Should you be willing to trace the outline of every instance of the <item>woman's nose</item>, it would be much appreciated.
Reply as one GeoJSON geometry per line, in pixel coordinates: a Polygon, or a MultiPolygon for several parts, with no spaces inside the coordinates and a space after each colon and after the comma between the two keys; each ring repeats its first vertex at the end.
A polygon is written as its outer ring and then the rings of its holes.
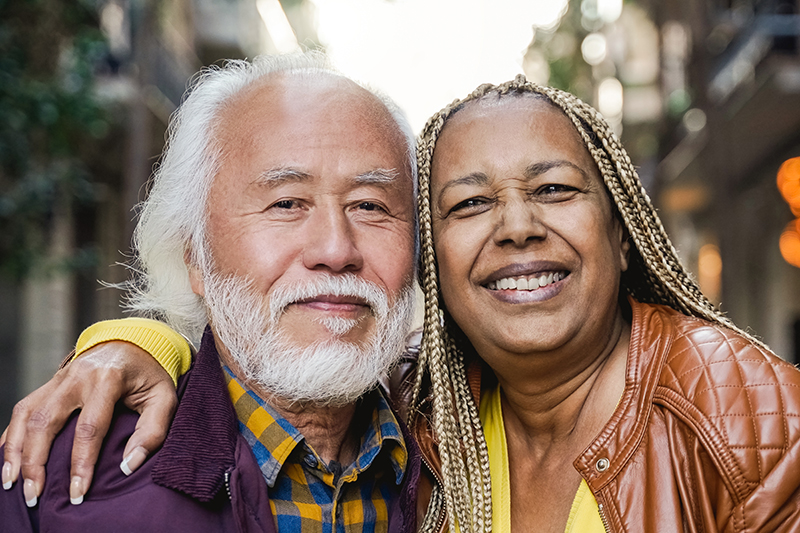
{"type": "Polygon", "coordinates": [[[497,215],[497,221],[494,236],[495,243],[499,246],[507,245],[522,247],[533,241],[545,239],[547,232],[547,228],[540,216],[540,209],[535,205],[522,199],[514,199],[502,203],[495,211],[497,215]]]}

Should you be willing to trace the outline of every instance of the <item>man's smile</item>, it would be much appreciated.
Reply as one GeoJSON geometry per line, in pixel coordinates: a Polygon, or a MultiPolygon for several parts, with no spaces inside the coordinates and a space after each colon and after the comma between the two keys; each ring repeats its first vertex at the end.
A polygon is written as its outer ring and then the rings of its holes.
{"type": "Polygon", "coordinates": [[[371,312],[371,308],[367,302],[361,298],[355,296],[341,295],[321,295],[293,302],[290,306],[297,306],[301,309],[305,309],[346,316],[347,315],[360,315],[367,311],[371,312]]]}

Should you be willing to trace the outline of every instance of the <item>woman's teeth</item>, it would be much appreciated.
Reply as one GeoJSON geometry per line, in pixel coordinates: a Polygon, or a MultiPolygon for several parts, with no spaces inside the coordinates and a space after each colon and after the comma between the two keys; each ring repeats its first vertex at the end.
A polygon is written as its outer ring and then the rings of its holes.
{"type": "Polygon", "coordinates": [[[511,289],[516,290],[535,290],[546,286],[550,284],[562,280],[568,275],[564,272],[552,272],[547,274],[543,274],[537,277],[516,277],[504,278],[488,283],[487,288],[491,290],[507,290],[511,289]]]}

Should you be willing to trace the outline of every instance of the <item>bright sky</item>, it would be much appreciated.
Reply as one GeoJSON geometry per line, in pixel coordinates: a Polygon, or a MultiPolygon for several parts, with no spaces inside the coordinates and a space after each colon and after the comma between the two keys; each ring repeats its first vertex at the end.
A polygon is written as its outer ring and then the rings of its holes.
{"type": "Polygon", "coordinates": [[[456,98],[464,97],[482,82],[501,83],[522,72],[523,55],[533,36],[533,26],[546,27],[554,25],[566,9],[567,0],[312,0],[316,7],[319,39],[324,43],[335,66],[344,73],[385,92],[405,110],[416,133],[420,131],[428,117],[456,98]]]}

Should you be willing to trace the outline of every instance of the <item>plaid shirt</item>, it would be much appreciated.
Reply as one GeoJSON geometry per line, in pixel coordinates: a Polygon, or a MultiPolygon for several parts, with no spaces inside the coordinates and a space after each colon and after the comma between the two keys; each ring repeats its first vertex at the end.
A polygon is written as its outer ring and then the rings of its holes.
{"type": "Polygon", "coordinates": [[[270,507],[280,532],[321,532],[326,533],[387,532],[389,503],[397,497],[408,459],[407,451],[398,422],[381,391],[375,391],[360,401],[355,417],[368,417],[358,456],[353,464],[344,468],[337,463],[325,464],[297,430],[257,395],[243,386],[227,367],[223,366],[229,390],[239,421],[239,429],[250,445],[269,487],[270,507]]]}

